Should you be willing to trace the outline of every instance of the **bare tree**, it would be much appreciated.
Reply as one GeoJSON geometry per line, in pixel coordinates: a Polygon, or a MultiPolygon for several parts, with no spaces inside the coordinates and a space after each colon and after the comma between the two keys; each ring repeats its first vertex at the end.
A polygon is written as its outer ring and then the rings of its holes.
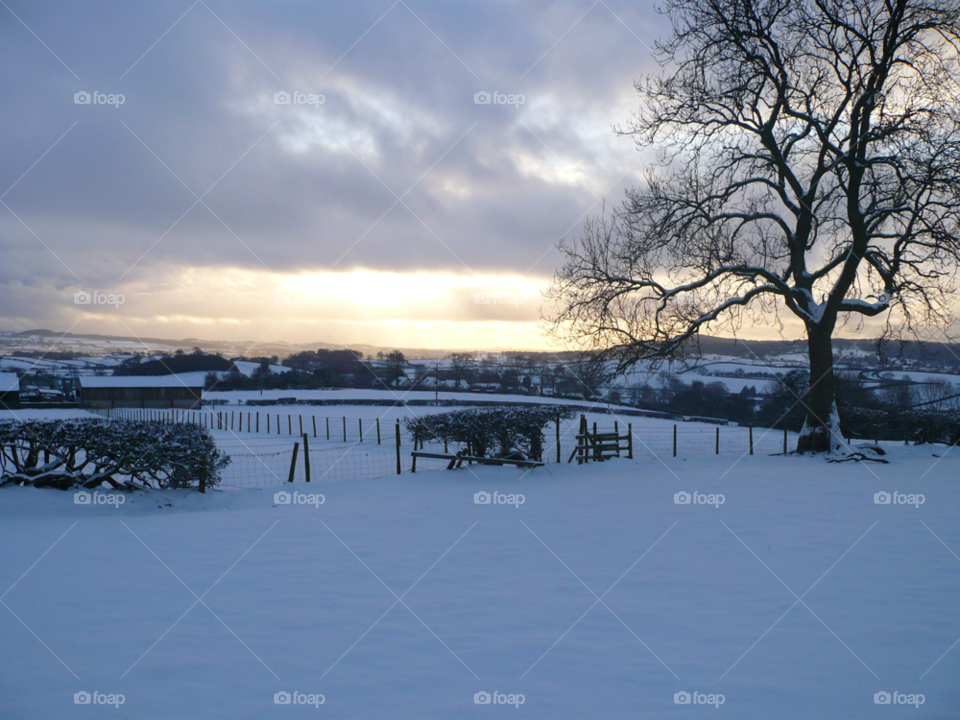
{"type": "MultiPolygon", "coordinates": [[[[919,384],[917,388],[919,398],[919,402],[938,406],[944,403],[946,400],[951,399],[957,394],[957,390],[956,386],[946,380],[940,379],[936,379],[919,384]]],[[[946,407],[938,407],[935,409],[949,409],[946,407]]]]}
{"type": "Polygon", "coordinates": [[[727,324],[735,333],[744,321],[780,323],[779,310],[786,308],[802,322],[808,341],[810,384],[803,401],[807,417],[797,450],[835,449],[842,445],[835,400],[832,339],[838,325],[877,316],[910,328],[949,324],[953,274],[960,259],[960,77],[960,3],[956,0],[665,0],[674,34],[656,48],[665,70],[636,84],[642,106],[627,130],[641,149],[656,149],[656,163],[643,188],[631,190],[618,210],[587,222],[582,240],[559,245],[566,259],[546,296],[558,302],[551,331],[578,346],[598,348],[625,368],[641,360],[672,356],[694,343],[700,331],[727,324]]]}
{"type": "Polygon", "coordinates": [[[398,350],[393,350],[386,354],[385,358],[387,379],[388,384],[393,383],[395,387],[399,387],[400,380],[406,377],[405,373],[405,369],[407,362],[403,353],[398,350]]]}
{"type": "Polygon", "coordinates": [[[918,394],[916,390],[916,386],[905,382],[901,382],[883,390],[879,393],[881,400],[887,405],[897,410],[902,411],[907,409],[918,403],[918,394]]]}
{"type": "Polygon", "coordinates": [[[604,394],[605,385],[614,374],[611,368],[599,353],[579,353],[573,361],[565,363],[562,367],[565,374],[572,379],[578,393],[582,393],[585,399],[600,397],[604,394]]]}
{"type": "Polygon", "coordinates": [[[468,353],[452,353],[449,357],[451,369],[453,374],[456,389],[460,389],[460,384],[466,373],[472,365],[474,358],[472,354],[468,353]]]}

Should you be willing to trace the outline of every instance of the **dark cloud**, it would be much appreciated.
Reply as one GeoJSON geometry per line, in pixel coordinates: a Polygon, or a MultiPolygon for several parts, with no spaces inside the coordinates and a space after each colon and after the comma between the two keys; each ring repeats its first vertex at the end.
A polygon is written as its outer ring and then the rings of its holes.
{"type": "Polygon", "coordinates": [[[0,75],[5,101],[0,108],[0,195],[29,169],[0,205],[0,247],[8,261],[1,271],[4,324],[62,324],[67,315],[50,289],[82,286],[115,287],[169,273],[171,268],[243,268],[284,273],[357,268],[549,275],[558,257],[549,249],[563,233],[578,231],[581,218],[603,193],[614,202],[641,174],[631,140],[614,136],[610,125],[626,122],[635,102],[631,82],[653,66],[648,47],[664,27],[648,3],[447,2],[229,3],[206,0],[193,5],[92,2],[51,7],[16,1],[0,9],[0,75]],[[283,90],[325,95],[320,107],[274,104],[274,94],[283,90]],[[121,106],[74,104],[74,92],[123,93],[121,106]],[[478,91],[525,95],[520,107],[474,104],[478,91]]]}

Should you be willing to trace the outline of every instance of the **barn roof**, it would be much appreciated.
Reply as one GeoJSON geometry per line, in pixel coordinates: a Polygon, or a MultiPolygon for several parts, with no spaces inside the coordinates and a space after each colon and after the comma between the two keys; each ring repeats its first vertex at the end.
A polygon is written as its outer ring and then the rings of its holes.
{"type": "Polygon", "coordinates": [[[81,388],[164,388],[177,387],[186,387],[194,389],[202,389],[202,383],[198,384],[197,381],[187,380],[174,375],[166,375],[164,376],[82,376],[78,377],[78,383],[81,388]]]}
{"type": "Polygon", "coordinates": [[[19,392],[19,377],[14,373],[0,373],[0,393],[11,392],[19,392]]]}

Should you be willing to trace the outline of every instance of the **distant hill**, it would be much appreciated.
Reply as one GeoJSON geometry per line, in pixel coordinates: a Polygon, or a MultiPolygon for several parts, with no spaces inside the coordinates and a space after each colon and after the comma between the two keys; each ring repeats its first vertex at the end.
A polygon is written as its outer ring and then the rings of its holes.
{"type": "MultiPolygon", "coordinates": [[[[457,349],[442,350],[358,344],[346,345],[318,341],[305,343],[238,341],[213,341],[194,338],[172,339],[69,333],[63,333],[45,329],[38,329],[20,332],[0,332],[0,354],[11,354],[16,351],[66,351],[91,355],[117,353],[172,353],[178,349],[189,351],[197,347],[208,353],[218,353],[226,357],[249,355],[254,347],[256,356],[277,357],[281,360],[297,352],[322,349],[335,350],[348,348],[373,357],[380,351],[400,349],[408,360],[438,359],[457,349]],[[40,340],[34,348],[29,341],[32,336],[40,340]]],[[[882,359],[878,354],[877,339],[867,338],[858,340],[840,338],[834,340],[835,355],[848,363],[859,361],[872,366],[893,362],[919,363],[933,367],[960,368],[960,343],[891,343],[884,346],[882,359]]],[[[805,340],[740,340],[732,338],[702,336],[688,347],[689,355],[718,355],[748,361],[775,361],[786,356],[806,356],[805,340]]],[[[551,362],[563,361],[570,353],[533,351],[504,351],[504,356],[522,355],[551,362]]]]}

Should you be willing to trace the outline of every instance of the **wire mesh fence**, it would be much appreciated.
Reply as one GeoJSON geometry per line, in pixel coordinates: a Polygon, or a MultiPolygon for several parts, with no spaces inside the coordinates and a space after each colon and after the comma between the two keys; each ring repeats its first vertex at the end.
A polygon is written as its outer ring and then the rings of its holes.
{"type": "Polygon", "coordinates": [[[744,455],[768,455],[789,452],[796,444],[797,435],[774,429],[745,427],[687,428],[674,426],[661,428],[644,428],[640,431],[634,430],[634,456],[666,457],[703,457],[713,455],[737,456],[744,455]]]}
{"type": "Polygon", "coordinates": [[[109,408],[90,410],[107,418],[149,421],[167,423],[192,423],[209,429],[234,433],[240,435],[262,435],[298,438],[305,434],[314,439],[335,442],[369,442],[381,440],[390,430],[389,423],[381,420],[382,416],[368,417],[354,417],[307,414],[291,412],[276,412],[244,410],[219,410],[214,407],[197,410],[166,408],[109,408]]]}
{"type": "MultiPolygon", "coordinates": [[[[373,417],[335,417],[308,414],[206,409],[200,410],[116,408],[98,411],[105,417],[171,423],[190,422],[210,429],[221,449],[231,457],[231,463],[222,474],[221,487],[250,488],[293,482],[313,482],[370,479],[413,472],[414,438],[400,422],[373,417]]],[[[732,426],[706,426],[647,419],[636,425],[601,414],[590,427],[602,432],[615,428],[632,436],[632,457],[690,458],[714,455],[733,456],[766,455],[788,452],[795,446],[797,435],[780,430],[732,426]]],[[[561,421],[557,427],[547,428],[543,459],[544,463],[567,463],[576,445],[580,418],[561,421]]],[[[418,444],[418,450],[436,454],[453,454],[466,449],[437,441],[418,444]]],[[[446,469],[449,460],[419,457],[416,462],[415,471],[446,469]]]]}
{"type": "MultiPolygon", "coordinates": [[[[221,486],[232,488],[253,488],[291,482],[299,483],[370,479],[411,472],[414,468],[410,454],[413,447],[412,440],[400,445],[399,452],[396,444],[355,443],[314,444],[284,439],[265,441],[252,441],[237,437],[217,438],[218,447],[230,456],[232,462],[222,473],[221,486]]],[[[446,461],[420,458],[417,462],[416,471],[446,468],[446,461]]],[[[425,443],[423,447],[429,452],[444,452],[443,443],[425,443]]]]}

